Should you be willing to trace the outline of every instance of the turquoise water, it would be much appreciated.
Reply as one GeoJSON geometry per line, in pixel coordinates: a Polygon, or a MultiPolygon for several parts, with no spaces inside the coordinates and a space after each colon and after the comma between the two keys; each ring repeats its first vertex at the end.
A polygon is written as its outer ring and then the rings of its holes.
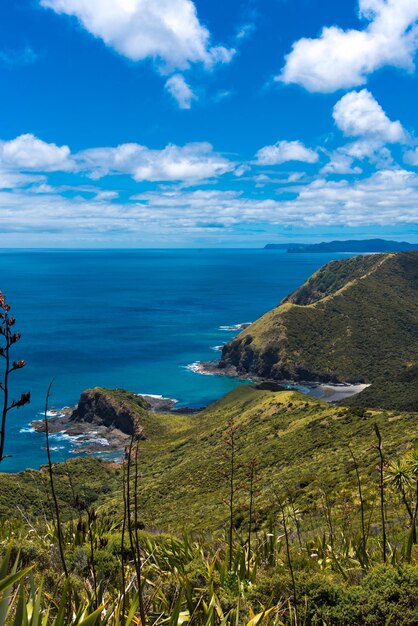
{"type": "MultiPolygon", "coordinates": [[[[0,288],[7,296],[17,320],[16,328],[22,332],[22,339],[15,347],[14,358],[24,358],[29,365],[13,375],[14,397],[22,391],[31,390],[32,404],[9,414],[6,451],[10,457],[1,464],[1,471],[17,471],[29,467],[36,468],[45,462],[42,435],[30,431],[29,424],[42,410],[46,390],[51,379],[55,378],[51,402],[57,407],[76,404],[81,391],[92,386],[123,387],[139,393],[158,394],[178,400],[180,405],[202,406],[218,398],[236,386],[238,381],[216,376],[201,376],[187,368],[196,361],[215,359],[218,353],[213,348],[232,338],[237,332],[224,328],[253,320],[274,306],[325,262],[345,255],[287,254],[280,251],[252,250],[137,250],[111,251],[50,250],[46,251],[0,251],[0,288]]],[[[69,458],[78,452],[73,443],[58,435],[53,435],[54,459],[69,458]]]]}

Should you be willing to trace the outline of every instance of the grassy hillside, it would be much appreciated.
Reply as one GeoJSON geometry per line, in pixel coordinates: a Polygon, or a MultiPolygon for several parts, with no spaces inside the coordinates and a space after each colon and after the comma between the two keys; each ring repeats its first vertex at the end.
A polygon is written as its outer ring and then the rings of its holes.
{"type": "Polygon", "coordinates": [[[261,391],[247,385],[235,390],[203,412],[193,416],[150,416],[154,423],[148,428],[149,438],[142,446],[142,468],[141,489],[147,505],[143,513],[144,522],[168,530],[179,530],[179,526],[204,530],[217,528],[225,522],[227,510],[224,504],[227,494],[228,485],[223,475],[226,463],[224,456],[228,431],[228,420],[233,419],[236,432],[239,465],[238,476],[243,488],[238,497],[244,501],[247,497],[245,486],[248,482],[248,465],[253,458],[257,459],[260,482],[257,515],[261,523],[265,523],[272,509],[272,489],[288,488],[297,492],[300,506],[309,507],[320,500],[320,490],[324,488],[335,494],[348,490],[355,500],[355,477],[347,446],[348,442],[356,449],[365,472],[369,476],[375,471],[376,452],[370,448],[375,444],[374,423],[378,423],[384,436],[387,455],[393,456],[413,445],[418,439],[416,415],[378,411],[369,412],[362,417],[355,411],[321,402],[292,391],[279,392],[261,391]]]}
{"type": "Polygon", "coordinates": [[[54,520],[47,469],[0,475],[0,610],[9,614],[6,623],[86,626],[161,625],[216,626],[319,626],[415,626],[418,620],[416,590],[418,571],[416,547],[411,542],[411,522],[405,508],[403,498],[413,507],[416,487],[413,476],[414,449],[418,445],[417,414],[379,410],[367,411],[331,405],[294,391],[273,391],[245,384],[198,414],[161,414],[145,412],[143,403],[128,392],[100,390],[100,395],[110,399],[115,413],[127,406],[140,408],[139,464],[126,460],[122,466],[88,457],[54,465],[53,472],[62,526],[58,534],[54,520]],[[382,520],[378,504],[381,492],[375,424],[382,435],[385,467],[386,564],[382,564],[382,520]],[[13,575],[15,558],[17,568],[35,566],[26,585],[13,575]],[[64,587],[63,562],[58,549],[58,536],[62,537],[63,556],[70,576],[64,587]],[[7,594],[7,570],[20,588],[19,593],[7,594]],[[360,507],[357,475],[350,449],[357,457],[363,503],[360,507]],[[405,478],[403,496],[390,477],[401,475],[405,478]],[[138,584],[138,554],[142,560],[142,584],[138,584]],[[231,436],[234,440],[234,472],[231,471],[231,436]],[[361,511],[364,515],[366,533],[362,539],[361,511]],[[139,596],[145,617],[141,622],[139,596]]]}
{"type": "Polygon", "coordinates": [[[56,492],[52,493],[48,468],[16,474],[0,474],[0,626],[67,626],[337,626],[416,626],[418,622],[418,499],[418,413],[399,409],[414,405],[418,373],[417,346],[417,254],[387,255],[352,259],[326,266],[277,308],[239,335],[234,348],[240,366],[262,368],[262,374],[306,376],[343,380],[371,380],[372,386],[350,402],[366,398],[369,406],[387,405],[394,409],[334,405],[294,391],[276,389],[277,385],[244,385],[197,414],[153,414],[142,398],[123,390],[91,389],[83,393],[73,419],[84,421],[83,427],[121,432],[130,452],[120,464],[89,457],[56,464],[51,468],[56,492]]]}
{"type": "MultiPolygon", "coordinates": [[[[138,464],[125,462],[122,466],[88,457],[54,465],[54,477],[62,523],[63,551],[70,577],[64,588],[63,566],[58,549],[47,470],[24,472],[18,475],[0,474],[0,609],[9,611],[9,623],[32,623],[14,616],[40,610],[48,625],[139,626],[137,555],[142,557],[142,595],[146,617],[143,625],[241,626],[415,626],[418,621],[416,589],[418,578],[418,554],[411,541],[410,521],[400,493],[391,479],[399,459],[401,475],[407,477],[418,441],[417,414],[379,410],[367,411],[331,405],[293,391],[272,391],[245,384],[198,414],[156,414],[140,410],[145,439],[140,439],[138,464]],[[382,564],[382,522],[378,505],[381,492],[375,424],[380,428],[385,462],[385,517],[387,537],[386,564],[382,564]],[[20,593],[2,595],[4,571],[13,571],[14,558],[20,567],[35,566],[27,584],[20,583],[20,593]],[[360,506],[356,469],[348,445],[357,457],[364,509],[360,506]],[[231,434],[235,440],[233,475],[231,471],[231,434]],[[361,534],[361,510],[365,516],[365,541],[361,534]],[[68,617],[57,614],[59,602],[68,617]],[[227,537],[232,518],[232,544],[227,537]],[[13,557],[8,567],[7,545],[13,557]],[[128,469],[130,473],[130,496],[127,491],[128,469]],[[233,484],[233,504],[229,496],[233,484]]],[[[111,394],[116,407],[134,400],[128,392],[111,394]]],[[[405,496],[413,507],[416,487],[413,477],[405,486],[405,496]]]]}
{"type": "MultiPolygon", "coordinates": [[[[211,531],[222,528],[229,513],[225,504],[229,485],[224,474],[228,466],[225,457],[229,427],[227,422],[232,419],[236,430],[239,493],[236,524],[240,526],[247,496],[248,470],[252,458],[257,460],[259,487],[257,502],[257,519],[260,526],[265,525],[272,511],[273,490],[287,489],[297,494],[298,506],[315,514],[324,489],[335,497],[345,492],[345,505],[355,506],[356,494],[355,474],[347,444],[357,452],[369,493],[376,490],[376,460],[374,424],[378,423],[385,443],[385,453],[392,458],[413,447],[418,438],[416,414],[378,410],[366,412],[332,405],[293,391],[268,391],[245,385],[235,390],[200,413],[192,415],[143,413],[142,424],[146,438],[141,444],[141,520],[147,527],[176,532],[186,528],[192,530],[211,531]]],[[[56,466],[60,500],[67,517],[71,511],[72,488],[87,502],[102,505],[117,517],[121,512],[120,470],[118,466],[90,458],[68,461],[56,466]]],[[[0,474],[0,513],[21,515],[18,506],[30,515],[44,515],[48,508],[47,474],[45,469],[40,472],[29,471],[16,475],[0,474]]]]}
{"type": "Polygon", "coordinates": [[[370,388],[353,401],[365,405],[408,410],[418,410],[417,364],[418,360],[418,252],[362,256],[328,263],[277,307],[252,324],[224,347],[220,367],[234,366],[239,373],[247,373],[275,380],[299,380],[373,383],[370,388]]]}

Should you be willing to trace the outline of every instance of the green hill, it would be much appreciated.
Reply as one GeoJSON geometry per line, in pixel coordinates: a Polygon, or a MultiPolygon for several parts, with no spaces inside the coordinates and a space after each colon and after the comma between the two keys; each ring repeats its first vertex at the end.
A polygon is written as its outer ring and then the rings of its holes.
{"type": "Polygon", "coordinates": [[[233,367],[238,374],[247,374],[278,381],[283,380],[337,382],[364,382],[372,385],[350,402],[366,405],[409,410],[418,409],[418,251],[354,257],[326,264],[277,307],[252,324],[224,347],[220,364],[221,368],[233,367]]]}
{"type": "Polygon", "coordinates": [[[361,461],[367,490],[375,490],[376,458],[374,424],[378,424],[385,442],[385,451],[388,457],[394,457],[418,444],[416,433],[417,416],[409,413],[376,410],[365,413],[345,407],[338,407],[294,391],[270,391],[244,384],[196,415],[150,414],[145,429],[146,439],[141,445],[141,492],[144,503],[143,520],[146,525],[173,531],[182,529],[207,531],[222,527],[227,519],[228,482],[226,477],[229,462],[225,459],[230,419],[236,428],[237,462],[237,478],[240,488],[237,498],[237,527],[245,516],[250,461],[257,458],[259,479],[256,517],[262,527],[272,513],[273,489],[289,489],[297,493],[299,507],[314,513],[318,506],[321,488],[338,497],[345,492],[346,502],[356,500],[355,475],[347,445],[352,445],[361,461]]]}
{"type": "MultiPolygon", "coordinates": [[[[376,490],[376,458],[374,424],[378,424],[383,436],[387,457],[394,457],[414,447],[418,440],[415,435],[417,416],[410,413],[375,410],[366,412],[327,403],[295,391],[271,391],[251,385],[243,385],[197,414],[160,414],[141,411],[141,477],[141,520],[147,527],[167,531],[196,530],[205,531],[218,529],[224,525],[228,514],[225,504],[228,492],[225,455],[230,419],[236,428],[237,458],[237,481],[242,487],[238,500],[237,526],[245,510],[246,488],[250,460],[257,459],[260,482],[257,503],[257,518],[260,525],[265,525],[272,511],[272,489],[288,489],[297,493],[298,506],[314,514],[319,502],[321,488],[338,498],[344,491],[345,503],[356,498],[355,476],[347,444],[351,445],[360,459],[367,489],[376,490]]],[[[87,457],[56,464],[56,470],[61,506],[70,516],[74,489],[87,503],[101,504],[117,519],[123,507],[120,489],[121,472],[119,465],[87,457]]],[[[28,515],[43,516],[48,512],[47,471],[45,467],[40,472],[31,470],[16,475],[0,473],[0,515],[9,516],[23,507],[28,515]]],[[[137,401],[133,394],[119,391],[121,405],[137,401]]]]}

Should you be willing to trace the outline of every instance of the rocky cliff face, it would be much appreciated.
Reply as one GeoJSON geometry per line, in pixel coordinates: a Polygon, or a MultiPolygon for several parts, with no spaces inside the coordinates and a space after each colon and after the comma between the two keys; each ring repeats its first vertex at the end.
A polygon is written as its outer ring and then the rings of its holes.
{"type": "Polygon", "coordinates": [[[140,420],[146,412],[148,405],[144,399],[132,393],[118,389],[114,390],[97,388],[87,390],[82,393],[77,407],[73,412],[70,418],[71,422],[84,422],[117,429],[128,435],[134,434],[140,438],[145,439],[143,425],[140,420]]]}

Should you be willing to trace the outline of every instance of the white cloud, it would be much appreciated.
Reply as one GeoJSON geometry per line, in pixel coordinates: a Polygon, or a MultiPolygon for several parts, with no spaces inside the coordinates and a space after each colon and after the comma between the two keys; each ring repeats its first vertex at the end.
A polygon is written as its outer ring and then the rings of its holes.
{"type": "Polygon", "coordinates": [[[241,26],[237,32],[236,37],[237,40],[244,40],[248,38],[253,34],[256,29],[256,26],[254,22],[247,22],[241,26]]]}
{"type": "Polygon", "coordinates": [[[3,168],[16,168],[26,171],[65,171],[73,169],[73,164],[70,158],[70,150],[68,146],[63,146],[59,147],[53,143],[47,143],[39,139],[32,134],[23,134],[10,141],[0,142],[0,163],[3,168]]]}
{"type": "Polygon", "coordinates": [[[181,109],[190,109],[193,101],[197,99],[197,97],[187,83],[184,78],[181,74],[175,74],[168,79],[165,84],[165,87],[167,90],[176,101],[181,109]]]}
{"type": "Polygon", "coordinates": [[[124,202],[117,200],[115,194],[98,194],[92,198],[84,198],[80,193],[71,199],[54,191],[38,193],[20,189],[10,192],[0,192],[0,210],[1,216],[0,243],[11,243],[10,234],[19,233],[19,242],[23,242],[39,233],[47,233],[49,243],[53,233],[62,240],[96,242],[101,239],[110,242],[129,240],[137,245],[149,245],[150,241],[183,241],[198,235],[207,234],[214,225],[233,238],[242,225],[279,225],[284,227],[369,226],[417,224],[418,174],[399,169],[379,171],[370,177],[350,183],[346,180],[330,181],[320,178],[307,184],[293,185],[288,188],[295,195],[293,199],[280,200],[276,197],[249,197],[239,192],[210,189],[187,190],[179,188],[160,188],[140,194],[124,202]]]}
{"type": "Polygon", "coordinates": [[[291,161],[298,161],[310,163],[314,163],[318,161],[318,154],[314,151],[306,147],[299,141],[280,141],[273,145],[262,147],[256,154],[256,159],[255,163],[258,165],[273,165],[280,164],[291,161]]]}
{"type": "Polygon", "coordinates": [[[418,167],[418,149],[417,147],[414,151],[410,151],[406,152],[404,156],[404,160],[406,163],[416,167],[418,167]]]}
{"type": "Polygon", "coordinates": [[[337,182],[318,179],[303,188],[297,199],[290,203],[286,203],[288,208],[292,204],[295,216],[299,212],[302,222],[306,225],[344,225],[348,226],[365,225],[386,225],[406,223],[416,223],[416,204],[418,200],[418,175],[402,169],[380,170],[368,178],[358,180],[354,182],[343,180],[337,182]],[[301,216],[304,209],[305,215],[301,216]]]}
{"type": "Polygon", "coordinates": [[[40,175],[36,174],[29,174],[8,170],[4,170],[0,168],[0,189],[17,189],[17,188],[35,184],[44,184],[45,176],[40,175]]]}
{"type": "Polygon", "coordinates": [[[62,13],[76,17],[87,31],[104,41],[106,45],[112,48],[122,55],[134,61],[139,61],[149,58],[160,60],[168,71],[176,69],[185,70],[191,63],[202,62],[208,69],[217,63],[228,63],[235,52],[222,46],[212,46],[208,29],[201,24],[198,18],[196,8],[192,0],[39,0],[42,6],[53,10],[57,13],[62,13]]]}
{"type": "Polygon", "coordinates": [[[246,163],[242,163],[236,167],[234,171],[234,175],[237,177],[241,177],[246,173],[251,170],[251,166],[246,163]]]}
{"type": "Polygon", "coordinates": [[[288,182],[290,183],[294,183],[299,181],[303,178],[305,174],[302,172],[295,172],[291,174],[290,174],[288,178],[288,182]]]}
{"type": "Polygon", "coordinates": [[[124,144],[114,147],[105,147],[93,148],[72,154],[68,146],[58,146],[52,143],[47,143],[31,134],[24,134],[10,141],[0,141],[0,187],[9,188],[19,181],[22,185],[40,179],[26,178],[24,172],[36,172],[45,173],[55,171],[69,171],[86,174],[95,180],[110,174],[127,174],[137,181],[181,182],[192,183],[218,177],[237,168],[237,164],[215,152],[209,143],[190,143],[183,146],[169,145],[160,150],[153,150],[145,146],[134,143],[124,144]]]}
{"type": "Polygon", "coordinates": [[[340,147],[332,153],[330,162],[321,169],[322,174],[357,174],[362,171],[359,167],[353,165],[354,161],[367,159],[377,167],[384,169],[390,167],[393,163],[393,158],[386,144],[397,143],[405,143],[408,139],[407,134],[399,121],[391,121],[381,106],[366,88],[359,92],[353,91],[342,97],[335,105],[333,111],[333,117],[337,126],[346,137],[356,138],[356,140],[340,147]]]}
{"type": "Polygon", "coordinates": [[[221,155],[214,152],[211,145],[207,143],[191,143],[181,147],[174,145],[169,145],[162,150],[152,150],[139,144],[131,143],[114,147],[94,148],[78,153],[75,157],[80,169],[89,173],[94,178],[99,178],[111,174],[127,174],[131,176],[137,181],[176,181],[193,182],[219,176],[234,169],[236,165],[221,155]]]}
{"type": "Polygon", "coordinates": [[[358,174],[362,172],[361,168],[353,166],[353,157],[345,153],[341,150],[337,150],[332,153],[330,161],[320,170],[322,174],[358,174]]]}
{"type": "Polygon", "coordinates": [[[406,138],[406,134],[400,122],[390,120],[380,105],[366,88],[359,92],[353,91],[343,96],[335,105],[333,111],[333,117],[338,127],[346,137],[367,137],[374,138],[382,142],[393,143],[403,142],[406,138]]]}
{"type": "Polygon", "coordinates": [[[286,56],[285,65],[281,74],[277,79],[285,83],[296,83],[313,92],[332,92],[342,88],[346,89],[365,84],[369,74],[386,65],[398,67],[410,71],[414,71],[414,56],[418,46],[418,4],[416,0],[359,0],[359,15],[370,23],[364,30],[343,30],[335,26],[324,28],[319,38],[303,38],[293,44],[292,51],[286,56]]]}

